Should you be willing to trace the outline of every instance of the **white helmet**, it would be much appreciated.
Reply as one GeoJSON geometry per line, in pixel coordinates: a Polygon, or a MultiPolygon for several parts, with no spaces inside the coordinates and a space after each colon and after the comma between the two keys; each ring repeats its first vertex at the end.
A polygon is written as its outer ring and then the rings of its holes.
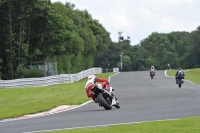
{"type": "Polygon", "coordinates": [[[88,80],[96,78],[96,76],[94,75],[89,75],[88,78],[88,80]]]}

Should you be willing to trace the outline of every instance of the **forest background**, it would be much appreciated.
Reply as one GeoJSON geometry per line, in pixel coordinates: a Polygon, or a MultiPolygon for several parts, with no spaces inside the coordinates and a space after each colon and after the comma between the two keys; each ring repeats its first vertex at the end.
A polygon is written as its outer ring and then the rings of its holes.
{"type": "Polygon", "coordinates": [[[157,70],[161,70],[166,69],[168,63],[172,68],[176,69],[180,67],[187,69],[200,67],[200,26],[199,26],[191,32],[181,31],[173,31],[170,33],[161,33],[153,32],[147,37],[142,40],[136,45],[131,45],[130,38],[129,36],[123,36],[123,31],[119,31],[118,42],[113,42],[110,37],[110,34],[98,20],[92,18],[92,15],[86,10],[75,9],[75,4],[67,2],[65,4],[58,2],[53,3],[49,0],[0,0],[0,78],[5,80],[10,79],[39,77],[44,76],[40,70],[36,70],[30,67],[33,62],[47,60],[56,60],[57,64],[58,74],[76,73],[93,67],[110,68],[110,69],[118,67],[120,68],[121,62],[123,59],[123,69],[120,71],[139,71],[148,70],[151,65],[155,66],[157,70]]]}

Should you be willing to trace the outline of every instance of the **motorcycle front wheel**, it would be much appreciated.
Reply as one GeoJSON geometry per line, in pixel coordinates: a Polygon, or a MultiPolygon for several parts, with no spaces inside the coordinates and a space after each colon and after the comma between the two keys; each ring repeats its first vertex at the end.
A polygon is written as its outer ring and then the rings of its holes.
{"type": "Polygon", "coordinates": [[[179,83],[179,88],[181,88],[181,83],[179,83]]]}
{"type": "Polygon", "coordinates": [[[107,110],[111,110],[112,109],[112,105],[107,102],[103,96],[102,93],[99,93],[97,96],[98,102],[107,110]]]}

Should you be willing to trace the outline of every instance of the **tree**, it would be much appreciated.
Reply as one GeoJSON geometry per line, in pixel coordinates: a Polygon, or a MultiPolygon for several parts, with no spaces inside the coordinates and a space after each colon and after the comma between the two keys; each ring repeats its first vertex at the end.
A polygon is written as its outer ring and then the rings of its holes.
{"type": "Polygon", "coordinates": [[[55,14],[51,7],[51,4],[49,0],[44,1],[42,0],[30,0],[32,1],[18,0],[14,1],[10,0],[5,0],[3,4],[0,7],[1,17],[0,15],[0,20],[2,24],[0,28],[4,30],[0,32],[0,45],[2,45],[1,50],[0,56],[2,57],[3,63],[5,66],[3,69],[4,75],[10,79],[16,78],[16,70],[19,64],[25,64],[26,67],[28,67],[28,64],[35,60],[41,60],[45,59],[54,54],[56,50],[60,50],[60,44],[64,41],[63,36],[67,35],[63,31],[63,24],[61,20],[59,15],[55,14]]]}
{"type": "Polygon", "coordinates": [[[2,59],[0,59],[0,80],[1,78],[2,74],[1,71],[2,66],[1,68],[2,59]]]}
{"type": "Polygon", "coordinates": [[[123,63],[123,71],[128,71],[132,70],[132,66],[131,59],[129,56],[125,55],[123,55],[122,57],[123,61],[122,59],[123,63]]]}
{"type": "Polygon", "coordinates": [[[119,42],[124,40],[124,37],[120,35],[122,35],[122,32],[120,31],[117,33],[119,34],[118,41],[119,42]]]}
{"type": "Polygon", "coordinates": [[[198,28],[199,28],[198,26],[197,30],[191,32],[191,37],[190,35],[191,41],[191,59],[194,66],[195,67],[200,67],[200,57],[199,59],[200,55],[200,33],[198,28]]]}
{"type": "Polygon", "coordinates": [[[156,33],[153,33],[141,43],[141,46],[145,48],[149,53],[153,60],[154,58],[155,60],[158,64],[157,68],[161,69],[165,69],[166,64],[168,60],[171,60],[167,58],[169,57],[169,56],[165,54],[171,52],[171,53],[175,52],[175,48],[174,47],[170,42],[166,35],[165,34],[163,35],[164,34],[159,34],[155,32],[156,33]]]}

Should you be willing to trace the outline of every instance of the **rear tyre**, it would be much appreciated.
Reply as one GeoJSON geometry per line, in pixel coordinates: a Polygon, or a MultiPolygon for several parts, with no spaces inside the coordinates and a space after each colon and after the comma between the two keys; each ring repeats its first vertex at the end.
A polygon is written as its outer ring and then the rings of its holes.
{"type": "Polygon", "coordinates": [[[112,109],[112,105],[109,104],[104,98],[102,94],[103,93],[99,93],[97,96],[97,98],[100,104],[107,110],[111,110],[112,109]]]}

